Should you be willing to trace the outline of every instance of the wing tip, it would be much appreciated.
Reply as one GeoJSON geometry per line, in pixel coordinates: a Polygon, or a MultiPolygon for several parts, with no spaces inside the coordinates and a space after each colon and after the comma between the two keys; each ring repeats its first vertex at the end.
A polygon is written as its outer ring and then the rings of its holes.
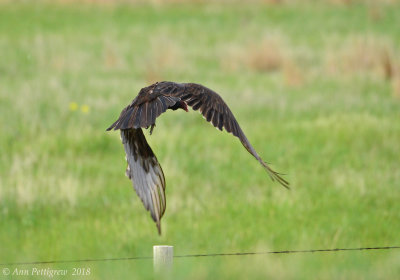
{"type": "Polygon", "coordinates": [[[261,161],[262,164],[268,173],[268,174],[273,182],[274,181],[276,180],[279,183],[284,187],[289,190],[291,190],[290,185],[290,183],[279,175],[284,175],[275,171],[266,164],[265,162],[261,161]]]}
{"type": "Polygon", "coordinates": [[[119,119],[116,121],[107,128],[106,131],[116,130],[120,129],[120,125],[121,126],[119,122],[119,119]]]}
{"type": "Polygon", "coordinates": [[[106,131],[110,131],[115,127],[115,123],[114,123],[106,129],[106,131]]]}

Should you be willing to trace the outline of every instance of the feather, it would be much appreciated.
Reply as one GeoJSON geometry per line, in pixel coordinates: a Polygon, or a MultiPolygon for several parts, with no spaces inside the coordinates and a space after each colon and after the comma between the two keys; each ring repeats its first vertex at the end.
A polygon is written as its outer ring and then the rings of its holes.
{"type": "Polygon", "coordinates": [[[133,127],[135,120],[138,109],[138,106],[135,106],[133,109],[133,110],[129,119],[129,122],[127,126],[125,126],[126,129],[129,128],[133,127]]]}
{"type": "MultiPolygon", "coordinates": [[[[133,123],[134,121],[133,125],[133,128],[138,128],[140,127],[141,115],[142,110],[142,106],[139,106],[136,111],[136,114],[132,116],[134,120],[133,123]]],[[[129,128],[124,128],[127,129],[129,128]]]]}
{"type": "Polygon", "coordinates": [[[212,123],[214,126],[215,127],[219,126],[218,125],[219,118],[219,114],[216,110],[213,115],[212,122],[212,123]]]}
{"type": "Polygon", "coordinates": [[[165,211],[166,206],[165,193],[165,181],[163,171],[154,154],[147,142],[141,129],[121,130],[121,136],[124,146],[126,154],[128,165],[126,172],[128,176],[132,181],[133,186],[136,192],[142,201],[145,208],[150,212],[152,219],[156,222],[159,233],[161,234],[161,225],[160,221],[165,211]]]}
{"type": "Polygon", "coordinates": [[[146,210],[150,211],[151,217],[156,223],[159,232],[161,235],[161,219],[165,212],[166,207],[165,186],[165,179],[161,166],[146,140],[141,129],[150,127],[150,134],[154,127],[157,118],[168,109],[175,110],[181,108],[187,110],[186,104],[199,111],[207,121],[220,130],[224,129],[238,138],[247,151],[261,164],[273,181],[276,181],[288,189],[290,184],[262,160],[250,143],[240,127],[233,114],[222,98],[215,92],[199,84],[189,83],[182,84],[170,82],[160,82],[141,89],[138,95],[121,113],[118,119],[106,130],[121,129],[121,137],[124,147],[128,164],[126,174],[131,181],[136,192],[142,201],[146,210]]]}
{"type": "Polygon", "coordinates": [[[191,100],[187,101],[187,104],[190,106],[192,106],[198,102],[200,101],[197,99],[189,99],[191,100]]]}
{"type": "Polygon", "coordinates": [[[192,108],[193,110],[197,111],[200,107],[202,104],[201,100],[197,100],[199,101],[193,105],[192,108]]]}
{"type": "Polygon", "coordinates": [[[211,109],[207,112],[206,119],[209,123],[210,122],[212,118],[214,110],[212,109],[211,109]]]}

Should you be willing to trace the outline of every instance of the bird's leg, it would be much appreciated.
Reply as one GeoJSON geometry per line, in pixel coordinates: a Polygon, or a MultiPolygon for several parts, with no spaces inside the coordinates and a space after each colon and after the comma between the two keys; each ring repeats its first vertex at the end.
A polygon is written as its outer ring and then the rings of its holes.
{"type": "Polygon", "coordinates": [[[155,126],[155,123],[151,125],[150,131],[150,135],[152,135],[153,130],[155,126]]]}

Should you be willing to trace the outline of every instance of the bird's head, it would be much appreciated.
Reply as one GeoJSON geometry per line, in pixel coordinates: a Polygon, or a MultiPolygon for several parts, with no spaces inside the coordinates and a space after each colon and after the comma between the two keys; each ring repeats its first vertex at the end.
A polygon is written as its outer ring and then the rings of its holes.
{"type": "Polygon", "coordinates": [[[188,112],[188,108],[187,104],[183,101],[180,101],[181,105],[181,107],[180,108],[186,111],[187,112],[188,112]]]}

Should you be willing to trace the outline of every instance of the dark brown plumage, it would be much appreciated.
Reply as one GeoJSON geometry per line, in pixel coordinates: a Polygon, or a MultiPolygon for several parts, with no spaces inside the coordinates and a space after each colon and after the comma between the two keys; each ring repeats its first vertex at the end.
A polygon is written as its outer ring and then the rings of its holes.
{"type": "Polygon", "coordinates": [[[126,174],[132,181],[138,195],[156,223],[160,235],[161,229],[160,221],[166,209],[165,188],[165,178],[161,167],[155,155],[143,135],[142,128],[151,128],[150,135],[155,125],[156,118],[169,109],[175,110],[180,109],[188,111],[187,105],[191,106],[193,110],[199,110],[206,120],[221,131],[224,129],[238,138],[249,153],[253,155],[267,171],[272,180],[275,180],[288,189],[289,183],[263,161],[249,142],[229,108],[220,96],[210,89],[198,84],[189,83],[160,82],[141,89],[138,95],[121,113],[119,118],[106,130],[121,130],[121,138],[126,152],[128,165],[126,174]]]}

